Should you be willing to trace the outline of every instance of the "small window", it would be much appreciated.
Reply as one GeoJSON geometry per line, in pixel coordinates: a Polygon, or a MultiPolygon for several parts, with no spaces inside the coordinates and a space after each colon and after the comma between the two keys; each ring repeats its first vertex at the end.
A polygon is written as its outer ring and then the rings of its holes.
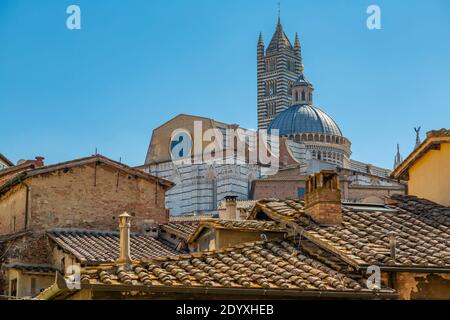
{"type": "Polygon", "coordinates": [[[297,189],[298,195],[298,197],[304,197],[305,195],[305,188],[301,187],[297,189]]]}
{"type": "Polygon", "coordinates": [[[33,297],[37,292],[36,291],[36,278],[32,277],[30,280],[30,292],[33,297]]]}
{"type": "Polygon", "coordinates": [[[11,279],[10,286],[10,295],[13,297],[17,297],[17,279],[13,279],[12,281],[11,279]]]}
{"type": "Polygon", "coordinates": [[[305,101],[305,93],[306,92],[302,91],[302,95],[301,98],[302,96],[302,101],[305,101]]]}

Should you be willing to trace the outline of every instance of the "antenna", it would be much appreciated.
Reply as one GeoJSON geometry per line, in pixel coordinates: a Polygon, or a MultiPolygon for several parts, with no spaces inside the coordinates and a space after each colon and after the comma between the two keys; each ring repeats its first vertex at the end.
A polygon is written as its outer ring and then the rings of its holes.
{"type": "Polygon", "coordinates": [[[280,21],[281,17],[281,2],[278,2],[278,18],[280,21]]]}

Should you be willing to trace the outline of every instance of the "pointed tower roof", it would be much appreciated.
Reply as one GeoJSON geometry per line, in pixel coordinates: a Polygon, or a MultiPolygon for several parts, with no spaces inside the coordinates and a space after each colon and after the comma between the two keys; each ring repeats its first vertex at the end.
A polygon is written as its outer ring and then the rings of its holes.
{"type": "Polygon", "coordinates": [[[294,87],[299,86],[307,86],[313,88],[313,87],[312,83],[307,80],[304,75],[303,70],[300,75],[296,81],[295,81],[293,85],[294,87]]]}
{"type": "Polygon", "coordinates": [[[282,26],[280,17],[279,16],[278,21],[277,28],[267,49],[267,53],[275,51],[278,51],[280,48],[285,47],[291,49],[292,49],[292,46],[288,38],[284,32],[282,26]]]}
{"type": "Polygon", "coordinates": [[[299,37],[297,32],[295,36],[294,48],[299,48],[301,47],[299,37]]]}
{"type": "Polygon", "coordinates": [[[394,162],[394,169],[398,167],[403,161],[402,157],[401,157],[399,144],[397,144],[397,151],[394,162]]]}
{"type": "Polygon", "coordinates": [[[260,32],[258,42],[258,46],[264,46],[264,40],[263,42],[262,32],[260,32]]]}

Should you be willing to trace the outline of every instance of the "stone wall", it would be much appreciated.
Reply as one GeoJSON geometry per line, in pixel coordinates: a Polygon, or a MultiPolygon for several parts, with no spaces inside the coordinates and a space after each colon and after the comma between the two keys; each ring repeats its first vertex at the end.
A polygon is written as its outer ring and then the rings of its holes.
{"type": "Polygon", "coordinates": [[[5,194],[0,197],[0,235],[3,235],[17,232],[25,228],[25,216],[27,211],[26,209],[27,205],[26,198],[27,193],[25,185],[17,185],[5,194]]]}
{"type": "Polygon", "coordinates": [[[405,300],[434,300],[441,299],[450,300],[450,274],[437,274],[415,273],[403,273],[398,273],[396,279],[396,289],[399,294],[399,298],[405,300]]]}
{"type": "Polygon", "coordinates": [[[39,230],[58,227],[114,230],[118,228],[117,216],[126,211],[134,217],[132,221],[132,230],[137,231],[144,220],[152,219],[161,223],[168,221],[164,200],[164,189],[155,182],[129,175],[112,167],[102,164],[91,164],[72,168],[66,171],[59,171],[34,177],[27,180],[30,187],[31,217],[29,223],[29,227],[34,230],[39,230]]]}
{"type": "Polygon", "coordinates": [[[405,189],[400,187],[400,188],[379,187],[375,186],[372,187],[368,186],[358,186],[350,185],[348,188],[348,196],[346,200],[353,202],[358,202],[373,203],[375,199],[381,199],[377,202],[384,203],[383,198],[385,197],[389,197],[395,194],[405,194],[405,189]]]}
{"type": "Polygon", "coordinates": [[[298,199],[298,188],[305,188],[305,180],[258,180],[254,183],[253,190],[252,199],[257,200],[270,198],[285,199],[298,199]]]}

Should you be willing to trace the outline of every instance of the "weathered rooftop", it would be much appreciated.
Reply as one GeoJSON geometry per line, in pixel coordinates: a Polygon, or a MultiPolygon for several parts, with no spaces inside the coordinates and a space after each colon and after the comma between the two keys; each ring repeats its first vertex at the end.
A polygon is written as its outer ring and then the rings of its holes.
{"type": "MultiPolygon", "coordinates": [[[[365,288],[363,281],[340,273],[312,258],[298,247],[297,243],[290,241],[276,241],[247,243],[217,251],[197,253],[185,255],[154,259],[133,264],[128,271],[120,266],[109,264],[93,267],[83,268],[81,278],[82,287],[96,288],[107,287],[111,290],[115,287],[121,290],[138,291],[152,291],[162,287],[166,293],[176,290],[191,294],[195,294],[197,288],[203,293],[234,289],[236,293],[243,294],[291,296],[326,296],[331,293],[336,296],[350,294],[361,297],[367,295],[389,295],[393,298],[393,290],[385,289],[374,292],[365,288]]],[[[41,294],[40,298],[50,298],[54,296],[54,291],[49,290],[41,294]]]]}
{"type": "MultiPolygon", "coordinates": [[[[113,262],[119,258],[119,233],[112,231],[99,231],[71,229],[54,229],[48,231],[47,234],[61,249],[73,255],[82,263],[91,264],[95,264],[113,262]]],[[[163,256],[175,255],[180,253],[172,248],[170,245],[163,240],[153,238],[153,237],[131,233],[130,238],[130,243],[131,257],[133,260],[148,259],[163,256]]]]}
{"type": "Polygon", "coordinates": [[[343,224],[328,226],[321,226],[312,221],[304,211],[304,203],[299,201],[259,201],[252,213],[252,218],[272,219],[285,224],[307,239],[319,246],[335,254],[353,266],[362,267],[375,264],[385,267],[420,268],[430,268],[450,270],[450,244],[449,209],[428,201],[408,196],[393,196],[390,200],[388,205],[383,206],[369,205],[360,206],[343,204],[343,224]],[[395,261],[391,255],[390,235],[394,236],[396,242],[395,249],[395,261]]]}
{"type": "Polygon", "coordinates": [[[196,221],[172,221],[168,223],[160,225],[160,228],[166,232],[170,234],[173,234],[182,239],[187,241],[190,238],[197,228],[200,222],[200,220],[196,221]]]}

